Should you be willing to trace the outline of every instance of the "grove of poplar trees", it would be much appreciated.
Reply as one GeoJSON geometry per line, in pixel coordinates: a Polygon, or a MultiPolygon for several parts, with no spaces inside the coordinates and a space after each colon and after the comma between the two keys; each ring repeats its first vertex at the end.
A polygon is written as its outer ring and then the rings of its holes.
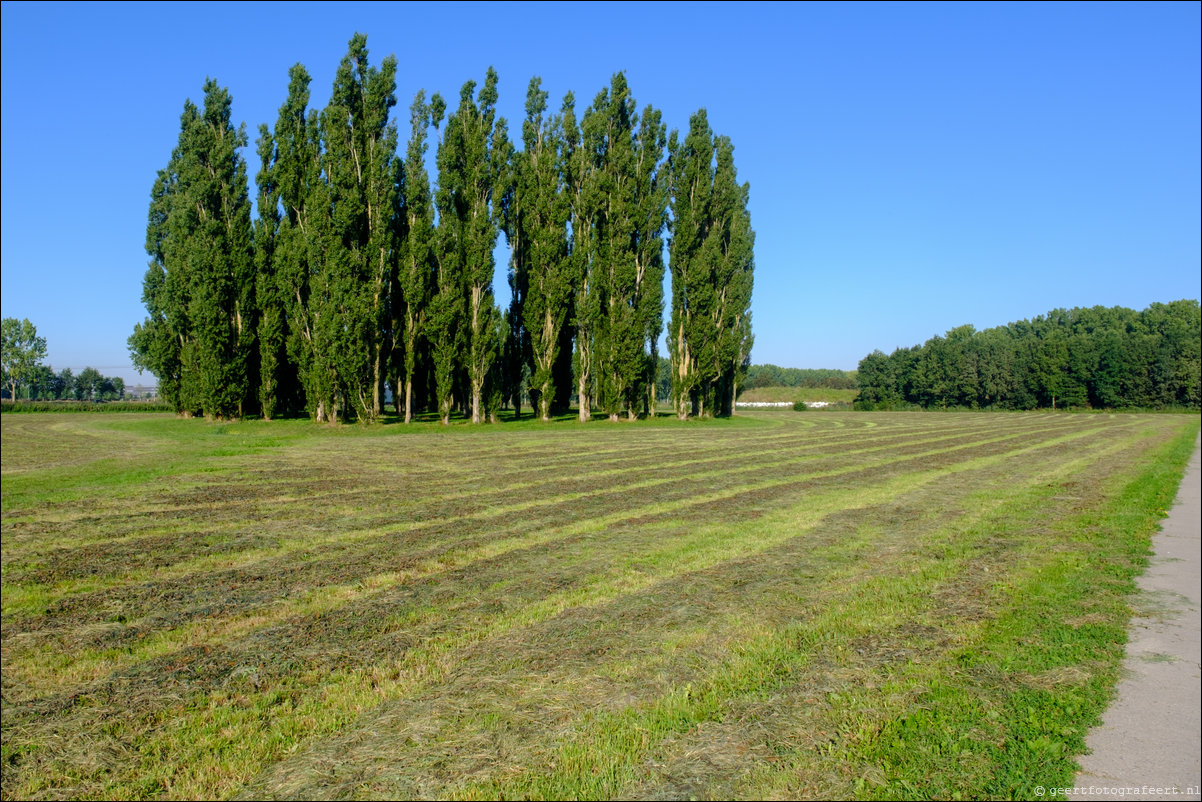
{"type": "Polygon", "coordinates": [[[257,216],[252,221],[243,128],[233,126],[229,92],[207,80],[202,108],[186,101],[177,146],[154,182],[147,229],[146,318],[128,340],[134,364],[158,376],[160,396],[180,413],[215,418],[307,414],[317,421],[374,420],[382,414],[389,394],[406,422],[433,412],[446,424],[457,413],[477,423],[495,419],[504,404],[520,412],[524,396],[542,420],[567,412],[574,395],[580,417],[636,418],[655,412],[659,339],[664,330],[664,270],[672,276],[668,334],[673,406],[679,418],[730,414],[750,362],[753,247],[747,184],[738,184],[730,139],[712,133],[704,109],[693,115],[683,142],[651,104],[639,109],[622,72],[579,115],[571,92],[554,111],[538,77],[529,82],[519,141],[511,141],[507,121],[496,113],[500,78],[490,67],[482,84],[467,80],[453,109],[440,95],[418,92],[409,109],[409,143],[402,153],[395,120],[397,60],[369,63],[366,36],[355,35],[337,71],[328,105],[310,109],[310,75],[296,64],[275,125],[258,129],[257,216]],[[502,232],[509,247],[510,308],[499,310],[493,293],[494,249],[502,232]],[[432,143],[437,174],[429,175],[426,161],[432,143]]]}

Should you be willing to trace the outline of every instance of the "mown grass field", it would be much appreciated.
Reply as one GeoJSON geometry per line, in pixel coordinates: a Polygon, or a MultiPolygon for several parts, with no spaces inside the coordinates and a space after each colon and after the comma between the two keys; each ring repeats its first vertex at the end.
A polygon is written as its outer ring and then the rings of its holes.
{"type": "Polygon", "coordinates": [[[800,798],[1024,798],[1037,786],[1069,786],[1085,733],[1105,707],[1117,676],[1134,583],[1198,432],[1198,416],[763,412],[727,421],[330,428],[299,421],[214,423],[155,415],[3,415],[2,422],[2,790],[4,798],[800,798]]]}

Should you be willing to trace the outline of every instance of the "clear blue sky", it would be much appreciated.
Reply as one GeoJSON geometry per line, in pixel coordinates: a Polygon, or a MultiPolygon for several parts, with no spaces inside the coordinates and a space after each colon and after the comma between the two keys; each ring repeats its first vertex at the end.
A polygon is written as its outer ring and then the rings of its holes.
{"type": "MultiPolygon", "coordinates": [[[[5,2],[2,23],[2,314],[32,320],[47,340],[53,368],[92,366],[136,382],[124,342],[145,311],[140,302],[146,216],[152,179],[170,158],[185,98],[200,101],[207,75],[228,86],[253,143],[260,122],[273,125],[287,88],[287,69],[299,60],[313,75],[313,103],[324,106],[335,70],[354,31],[367,33],[373,64],[394,53],[400,61],[397,95],[404,142],[409,102],[418,88],[455,98],[461,85],[494,65],[501,77],[499,110],[517,131],[529,77],[540,74],[554,101],[573,89],[581,111],[617,70],[625,70],[637,102],[660,108],[669,127],[687,128],[689,114],[703,105],[716,132],[732,137],[740,179],[749,182],[756,249],[753,362],[798,367],[853,369],[868,352],[912,345],[966,322],[982,329],[1072,306],[1128,306],[1200,296],[1200,63],[1200,3],[667,4],[54,4],[5,2]]],[[[258,166],[252,146],[245,153],[252,177],[258,166]]],[[[507,298],[502,264],[494,290],[507,298]]]]}

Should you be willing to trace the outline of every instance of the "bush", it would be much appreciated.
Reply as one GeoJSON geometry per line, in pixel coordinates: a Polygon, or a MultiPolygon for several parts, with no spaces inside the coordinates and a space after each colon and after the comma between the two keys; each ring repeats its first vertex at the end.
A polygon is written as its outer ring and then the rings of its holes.
{"type": "Polygon", "coordinates": [[[794,411],[807,411],[808,407],[805,401],[801,401],[794,402],[792,407],[794,411]]]}

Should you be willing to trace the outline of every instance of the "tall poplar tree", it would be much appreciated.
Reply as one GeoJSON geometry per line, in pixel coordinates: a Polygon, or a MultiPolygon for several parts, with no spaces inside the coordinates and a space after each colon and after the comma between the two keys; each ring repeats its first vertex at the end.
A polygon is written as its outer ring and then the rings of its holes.
{"type": "Polygon", "coordinates": [[[402,183],[404,232],[398,275],[399,294],[394,305],[397,315],[397,353],[399,358],[405,423],[411,422],[414,414],[414,385],[422,340],[435,283],[435,236],[433,206],[429,179],[425,164],[427,148],[427,131],[434,122],[436,109],[441,119],[441,98],[436,95],[430,103],[426,102],[424,91],[419,91],[411,106],[411,135],[407,150],[402,183]]]}
{"type": "Polygon", "coordinates": [[[623,74],[613,75],[610,88],[599,93],[590,109],[598,123],[594,152],[598,197],[594,224],[597,234],[597,247],[592,273],[599,304],[595,341],[598,406],[615,421],[625,404],[630,383],[639,363],[636,345],[640,340],[633,302],[635,277],[633,216],[634,128],[637,122],[633,101],[623,74]]]}
{"type": "Polygon", "coordinates": [[[310,76],[302,65],[296,64],[289,71],[289,92],[275,123],[268,180],[278,196],[279,218],[271,244],[271,273],[286,319],[285,339],[289,368],[298,378],[297,394],[315,420],[326,421],[334,410],[334,383],[326,357],[318,358],[320,322],[323,312],[320,293],[312,303],[313,287],[320,284],[321,251],[319,234],[325,217],[326,194],[321,172],[318,112],[308,109],[310,76]]]}
{"type": "MultiPolygon", "coordinates": [[[[140,371],[149,370],[158,378],[158,396],[177,413],[191,414],[185,411],[182,396],[182,349],[186,334],[186,284],[183,279],[183,267],[174,267],[168,272],[164,245],[168,234],[166,224],[177,180],[175,167],[179,160],[178,147],[166,168],[158,172],[152,189],[145,247],[151,259],[144,277],[142,299],[148,314],[142,323],[136,324],[128,342],[132,364],[140,371]]],[[[185,108],[185,119],[190,116],[190,102],[185,108]]]]}
{"type": "Polygon", "coordinates": [[[570,207],[565,193],[561,160],[563,134],[561,116],[545,117],[547,93],[541,89],[541,79],[535,77],[529,84],[522,132],[524,150],[514,155],[514,189],[506,224],[506,231],[512,254],[513,276],[511,281],[515,302],[510,314],[519,318],[521,333],[517,344],[529,358],[531,399],[541,420],[550,420],[556,389],[554,371],[561,347],[562,331],[568,320],[572,297],[572,279],[567,236],[567,224],[570,207]]]}
{"type": "Polygon", "coordinates": [[[260,135],[257,142],[261,167],[255,179],[259,192],[257,202],[258,215],[253,224],[253,233],[256,275],[255,288],[259,314],[258,331],[259,402],[261,414],[269,421],[294,394],[289,379],[291,365],[287,357],[287,325],[286,300],[276,279],[275,266],[275,241],[281,222],[279,207],[280,193],[272,169],[275,153],[274,140],[266,124],[260,126],[260,135]]]}
{"type": "MultiPolygon", "coordinates": [[[[448,425],[452,407],[456,375],[460,367],[465,340],[463,274],[458,243],[458,227],[453,225],[447,216],[450,212],[450,194],[442,187],[441,160],[438,187],[435,193],[435,204],[440,216],[436,230],[434,247],[435,265],[434,293],[430,302],[426,331],[432,360],[435,402],[442,423],[448,425]]],[[[431,99],[431,124],[436,129],[441,127],[446,105],[440,95],[436,94],[431,99]]],[[[440,136],[439,154],[444,142],[440,136]]]]}
{"type": "MultiPolygon", "coordinates": [[[[574,96],[570,92],[564,99],[562,115],[564,135],[563,160],[565,171],[565,188],[570,207],[569,271],[572,283],[572,331],[574,338],[573,366],[576,379],[579,421],[590,420],[593,395],[596,331],[600,310],[594,260],[597,252],[597,235],[594,224],[598,202],[596,153],[600,150],[599,114],[590,107],[579,125],[576,118],[574,96]]],[[[607,94],[603,90],[599,100],[607,94]]]]}
{"type": "Polygon", "coordinates": [[[246,165],[238,151],[247,144],[245,129],[232,127],[230,93],[211,79],[206,82],[203,110],[186,101],[181,123],[179,140],[170,162],[155,181],[148,223],[147,249],[153,259],[144,282],[144,296],[150,316],[129,341],[135,364],[152,369],[163,383],[164,396],[180,412],[223,418],[241,414],[255,401],[255,376],[251,375],[251,358],[255,348],[255,281],[246,165]]]}
{"type": "Polygon", "coordinates": [[[710,382],[714,394],[708,405],[715,414],[732,415],[738,383],[745,374],[751,349],[750,308],[754,262],[753,255],[754,237],[748,212],[749,184],[739,185],[733,157],[734,146],[728,137],[720,136],[715,139],[716,165],[711,205],[711,222],[708,236],[712,243],[711,282],[714,288],[714,302],[710,327],[713,331],[704,375],[713,377],[710,382]]]}
{"type": "Polygon", "coordinates": [[[323,170],[328,192],[326,211],[328,218],[322,246],[326,297],[322,299],[326,314],[324,333],[330,347],[325,353],[341,391],[363,421],[381,414],[390,343],[391,322],[389,290],[393,286],[398,256],[395,219],[399,166],[396,162],[397,134],[395,124],[389,122],[389,112],[395,104],[396,58],[388,56],[379,69],[369,66],[365,35],[355,34],[336,74],[331,100],[321,116],[323,170]]]}
{"type": "Polygon", "coordinates": [[[690,131],[682,144],[674,133],[669,144],[673,218],[670,257],[673,305],[668,339],[671,359],[674,404],[679,418],[733,413],[736,391],[749,363],[752,342],[750,310],[752,287],[754,237],[748,211],[749,185],[738,185],[731,141],[726,137],[714,137],[703,109],[690,119],[690,131]]]}
{"type": "Polygon", "coordinates": [[[497,73],[490,67],[479,96],[475,97],[476,82],[468,81],[461,90],[459,107],[449,118],[438,150],[439,186],[436,198],[439,215],[440,243],[440,272],[457,273],[463,292],[463,353],[465,358],[472,423],[480,423],[486,414],[486,383],[501,346],[498,341],[492,280],[495,265],[493,253],[499,228],[499,215],[493,204],[493,193],[504,180],[508,153],[507,128],[504,119],[496,119],[497,73]]]}
{"type": "Polygon", "coordinates": [[[665,221],[666,196],[659,184],[658,168],[664,149],[664,131],[659,112],[648,105],[641,126],[624,74],[614,74],[609,90],[598,95],[591,110],[599,128],[594,151],[597,200],[594,222],[598,242],[592,270],[600,304],[595,336],[598,403],[613,421],[624,411],[631,418],[648,407],[647,388],[652,381],[653,348],[648,341],[657,339],[662,319],[662,232],[665,221]]]}
{"type": "Polygon", "coordinates": [[[693,413],[702,382],[698,358],[705,350],[707,329],[714,305],[704,250],[709,231],[713,173],[713,137],[704,108],[691,116],[688,134],[682,144],[674,130],[669,141],[669,168],[671,175],[672,213],[669,264],[671,274],[672,307],[667,338],[672,372],[673,403],[678,417],[683,420],[693,413]]]}
{"type": "Polygon", "coordinates": [[[632,418],[641,408],[648,414],[654,414],[656,402],[656,376],[659,362],[658,341],[663,328],[663,282],[665,267],[663,256],[663,234],[667,224],[668,178],[663,162],[666,143],[666,129],[659,111],[649,105],[644,108],[636,140],[636,156],[634,166],[634,229],[635,287],[633,300],[640,339],[641,365],[628,404],[628,413],[632,418]]]}

